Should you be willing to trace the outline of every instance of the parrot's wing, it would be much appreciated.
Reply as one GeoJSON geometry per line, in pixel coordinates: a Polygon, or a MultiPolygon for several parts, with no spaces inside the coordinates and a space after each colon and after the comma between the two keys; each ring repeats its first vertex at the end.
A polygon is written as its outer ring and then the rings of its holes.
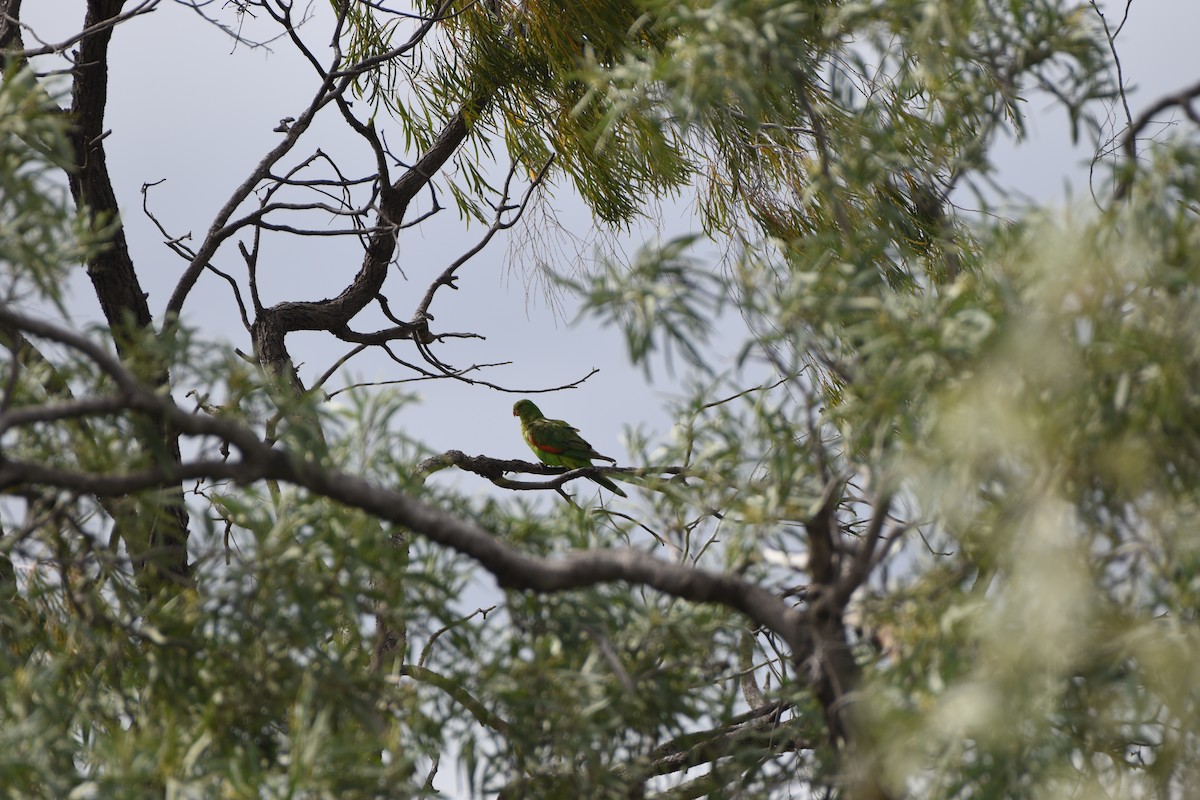
{"type": "MultiPolygon", "coordinates": [[[[552,466],[572,468],[592,467],[591,459],[598,459],[615,463],[615,459],[600,454],[578,434],[578,430],[564,421],[544,418],[530,421],[522,426],[527,442],[542,462],[552,466]]],[[[598,474],[591,479],[618,495],[626,497],[626,493],[604,476],[598,474]]]]}
{"type": "Polygon", "coordinates": [[[577,428],[562,420],[543,420],[552,424],[553,432],[549,444],[556,449],[558,454],[567,459],[580,462],[574,466],[590,466],[590,459],[597,459],[615,463],[615,459],[600,454],[580,435],[577,428]]]}
{"type": "Polygon", "coordinates": [[[540,453],[556,456],[562,456],[569,447],[569,438],[574,429],[559,420],[542,419],[531,421],[527,427],[527,440],[532,448],[540,453]]]}

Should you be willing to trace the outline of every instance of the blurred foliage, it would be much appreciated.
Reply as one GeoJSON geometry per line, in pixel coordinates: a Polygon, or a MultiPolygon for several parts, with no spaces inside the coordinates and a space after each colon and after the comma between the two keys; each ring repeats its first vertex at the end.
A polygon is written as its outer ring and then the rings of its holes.
{"type": "Polygon", "coordinates": [[[69,210],[70,198],[60,174],[73,162],[65,118],[52,112],[57,107],[30,71],[12,68],[0,84],[0,301],[30,300],[33,294],[62,308],[61,290],[67,270],[82,257],[87,246],[98,246],[107,233],[102,230],[93,235],[84,235],[69,210]]]}
{"type": "MultiPolygon", "coordinates": [[[[1023,135],[1026,95],[1049,92],[1081,135],[1094,133],[1111,86],[1108,48],[1086,6],[1051,0],[941,2],[503,1],[414,4],[416,15],[442,14],[416,52],[358,75],[359,95],[399,124],[408,148],[428,147],[441,122],[466,109],[473,135],[449,176],[463,213],[481,215],[489,153],[503,151],[537,169],[550,158],[603,224],[623,226],[672,193],[696,190],[704,233],[725,257],[710,265],[696,236],[648,245],[632,261],[561,279],[580,296],[581,311],[622,331],[630,359],[652,377],[660,357],[677,380],[669,432],[630,431],[629,451],[639,466],[681,466],[683,475],[647,480],[628,504],[553,504],[424,485],[415,466],[430,454],[403,419],[411,396],[374,390],[292,396],[207,331],[146,338],[146,361],[169,362],[176,397],[192,397],[198,413],[237,421],[299,458],[408,493],[477,524],[530,555],[629,545],[652,556],[737,574],[805,604],[813,518],[832,495],[840,545],[851,553],[888,495],[890,557],[876,565],[843,620],[863,679],[852,705],[867,735],[841,762],[809,687],[809,664],[794,664],[783,643],[721,607],[690,604],[621,583],[547,596],[501,590],[469,560],[365,514],[286,485],[188,482],[195,584],[148,597],[138,587],[108,504],[153,507],[153,492],[110,499],[39,486],[0,499],[0,786],[11,797],[682,797],[850,796],[855,773],[874,773],[889,792],[930,798],[1187,797],[1200,769],[1200,542],[1195,523],[1200,504],[1200,141],[1195,130],[1154,148],[1125,202],[1100,210],[1023,209],[1008,219],[958,213],[951,202],[991,177],[990,146],[1001,132],[1023,135]]],[[[56,177],[69,161],[63,120],[27,73],[10,73],[0,88],[0,302],[61,308],[62,276],[89,246],[56,177]]],[[[104,475],[138,470],[149,462],[128,444],[141,416],[115,412],[0,429],[0,458],[104,475]]],[[[84,356],[0,330],[11,360],[0,414],[113,393],[112,381],[84,356]]],[[[362,2],[343,20],[343,47],[351,60],[387,54],[417,25],[362,2]]],[[[225,442],[189,440],[187,458],[229,459],[225,442]]]]}

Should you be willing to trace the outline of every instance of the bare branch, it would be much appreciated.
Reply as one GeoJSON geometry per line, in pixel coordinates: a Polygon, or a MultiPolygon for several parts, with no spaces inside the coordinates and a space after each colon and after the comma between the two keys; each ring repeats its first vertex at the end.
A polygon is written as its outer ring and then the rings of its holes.
{"type": "Polygon", "coordinates": [[[1200,80],[1184,89],[1161,98],[1140,114],[1129,127],[1124,137],[1123,147],[1128,163],[1127,167],[1130,171],[1125,174],[1119,182],[1115,192],[1115,199],[1119,201],[1125,198],[1132,184],[1132,171],[1137,159],[1137,141],[1143,130],[1152,123],[1157,115],[1172,107],[1179,107],[1193,123],[1200,125],[1200,112],[1192,104],[1200,95],[1200,80]]]}
{"type": "MultiPolygon", "coordinates": [[[[51,468],[37,463],[0,459],[0,491],[33,485],[47,486],[105,496],[122,495],[170,486],[189,480],[230,480],[244,484],[267,480],[288,482],[408,529],[477,561],[504,588],[553,594],[615,581],[650,587],[681,599],[727,606],[781,635],[798,657],[807,657],[810,646],[803,613],[791,608],[772,593],[742,578],[652,558],[645,552],[628,549],[573,551],[552,559],[525,555],[503,543],[495,534],[420,501],[350,475],[323,468],[258,442],[251,431],[228,421],[184,413],[167,398],[159,398],[157,410],[175,422],[186,416],[190,434],[224,432],[243,453],[243,461],[196,461],[118,474],[97,474],[51,468]]],[[[143,398],[130,398],[132,408],[137,408],[143,398]]]]}
{"type": "Polygon", "coordinates": [[[891,495],[885,494],[877,502],[862,545],[858,549],[850,566],[837,582],[835,590],[838,602],[844,604],[849,601],[850,597],[869,576],[872,568],[875,564],[875,556],[884,526],[885,521],[889,515],[891,503],[891,495]]]}
{"type": "MultiPolygon", "coordinates": [[[[418,533],[439,544],[474,559],[505,588],[551,593],[620,581],[647,586],[682,599],[723,605],[741,612],[756,623],[774,631],[787,642],[798,660],[810,657],[811,640],[805,626],[805,617],[771,592],[740,577],[658,560],[638,550],[573,551],[556,558],[539,558],[520,553],[483,528],[409,496],[313,463],[308,453],[296,456],[263,443],[254,431],[231,419],[186,412],[168,395],[149,391],[115,358],[82,335],[0,306],[0,322],[28,333],[66,345],[88,357],[116,383],[130,410],[146,413],[188,436],[213,436],[237,447],[242,460],[175,462],[123,474],[95,474],[6,459],[0,453],[0,491],[23,486],[50,486],[104,496],[121,495],[172,486],[194,479],[231,480],[244,484],[265,480],[287,482],[418,533]]],[[[13,424],[12,411],[0,416],[0,431],[13,424]]]]}
{"type": "Polygon", "coordinates": [[[511,228],[519,221],[528,205],[534,191],[543,182],[548,171],[554,160],[553,154],[534,177],[519,203],[514,206],[508,204],[511,181],[519,165],[515,160],[511,165],[505,179],[500,199],[496,204],[493,221],[479,242],[445,269],[428,287],[413,316],[413,320],[432,319],[428,311],[437,290],[443,285],[456,290],[456,273],[460,267],[486,247],[496,233],[511,228]],[[511,210],[516,212],[506,221],[504,215],[511,210]]]}
{"type": "Polygon", "coordinates": [[[43,45],[41,47],[24,50],[18,54],[18,58],[25,59],[43,55],[66,53],[67,49],[91,35],[110,30],[116,26],[130,19],[154,11],[162,0],[146,0],[128,11],[86,26],[73,36],[54,44],[49,44],[38,38],[32,28],[11,17],[7,17],[7,21],[13,22],[28,30],[33,37],[43,45]]]}
{"type": "Polygon", "coordinates": [[[318,89],[313,99],[289,127],[282,141],[268,152],[259,163],[234,191],[217,214],[189,267],[180,278],[166,308],[167,317],[178,315],[197,279],[222,242],[229,238],[237,229],[229,227],[226,223],[262,179],[268,175],[275,163],[293,148],[300,137],[310,126],[318,111],[348,87],[348,81],[336,87],[333,80],[327,78],[318,89]]]}
{"type": "Polygon", "coordinates": [[[566,483],[581,478],[593,478],[599,475],[634,478],[655,478],[663,475],[684,476],[689,474],[685,468],[676,466],[629,468],[599,466],[571,469],[518,460],[504,460],[481,456],[469,456],[459,450],[451,450],[426,459],[417,466],[417,476],[427,476],[435,472],[454,466],[485,478],[500,487],[517,490],[561,490],[566,483]],[[553,480],[536,482],[510,480],[503,475],[509,472],[553,476],[553,480]]]}

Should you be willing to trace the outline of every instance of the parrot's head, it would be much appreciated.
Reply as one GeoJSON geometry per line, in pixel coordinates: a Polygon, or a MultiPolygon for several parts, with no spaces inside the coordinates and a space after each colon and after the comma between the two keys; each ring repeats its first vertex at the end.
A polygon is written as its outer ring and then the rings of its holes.
{"type": "Polygon", "coordinates": [[[542,414],[536,405],[531,401],[527,399],[523,399],[514,404],[513,411],[513,416],[518,416],[524,421],[534,420],[543,418],[542,414]]]}

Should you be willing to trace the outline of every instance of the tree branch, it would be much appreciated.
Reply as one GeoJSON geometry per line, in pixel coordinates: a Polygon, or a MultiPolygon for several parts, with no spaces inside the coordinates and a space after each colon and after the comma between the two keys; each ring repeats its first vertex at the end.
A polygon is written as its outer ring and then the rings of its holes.
{"type": "MultiPolygon", "coordinates": [[[[74,122],[70,134],[78,167],[67,175],[71,191],[79,210],[87,214],[92,228],[109,232],[107,245],[88,256],[87,271],[116,344],[118,354],[133,358],[139,333],[153,331],[146,292],[141,287],[126,240],[120,212],[108,170],[103,139],[108,86],[108,46],[124,0],[89,0],[84,29],[95,31],[80,40],[79,55],[74,65],[71,115],[74,122]]],[[[131,513],[116,521],[123,539],[140,564],[142,551],[162,553],[149,563],[152,572],[176,583],[187,580],[189,570],[187,560],[188,518],[178,486],[147,519],[139,519],[131,513]]],[[[137,432],[139,446],[163,467],[176,467],[180,458],[178,439],[159,419],[151,430],[137,432]]],[[[154,384],[164,386],[170,382],[166,366],[154,366],[154,384]]],[[[149,589],[158,581],[152,574],[149,589]]]]}
{"type": "MultiPolygon", "coordinates": [[[[188,436],[214,436],[237,447],[242,460],[173,463],[117,475],[58,469],[35,463],[8,460],[0,451],[0,491],[23,486],[50,486],[101,495],[121,495],[179,485],[184,480],[209,479],[231,480],[245,484],[263,480],[287,482],[408,529],[479,562],[504,588],[550,593],[621,581],[650,587],[681,599],[728,606],[776,633],[788,643],[797,659],[807,658],[812,650],[803,615],[771,592],[740,577],[662,561],[637,550],[623,549],[569,552],[553,559],[528,556],[503,543],[495,534],[416,499],[311,462],[308,457],[273,448],[261,442],[254,431],[230,419],[186,412],[169,396],[145,389],[117,359],[83,336],[0,306],[0,322],[80,351],[114,380],[131,410],[146,413],[188,436]]],[[[0,414],[0,432],[20,422],[10,414],[0,414]]]]}
{"type": "Polygon", "coordinates": [[[1130,125],[1124,137],[1123,147],[1128,163],[1127,168],[1131,171],[1124,175],[1118,184],[1114,196],[1119,201],[1125,198],[1132,185],[1132,174],[1137,158],[1137,144],[1138,138],[1144,129],[1153,122],[1155,116],[1172,107],[1177,106],[1181,108],[1189,119],[1200,126],[1200,112],[1192,104],[1200,95],[1200,80],[1190,86],[1162,98],[1141,113],[1130,125]]]}

